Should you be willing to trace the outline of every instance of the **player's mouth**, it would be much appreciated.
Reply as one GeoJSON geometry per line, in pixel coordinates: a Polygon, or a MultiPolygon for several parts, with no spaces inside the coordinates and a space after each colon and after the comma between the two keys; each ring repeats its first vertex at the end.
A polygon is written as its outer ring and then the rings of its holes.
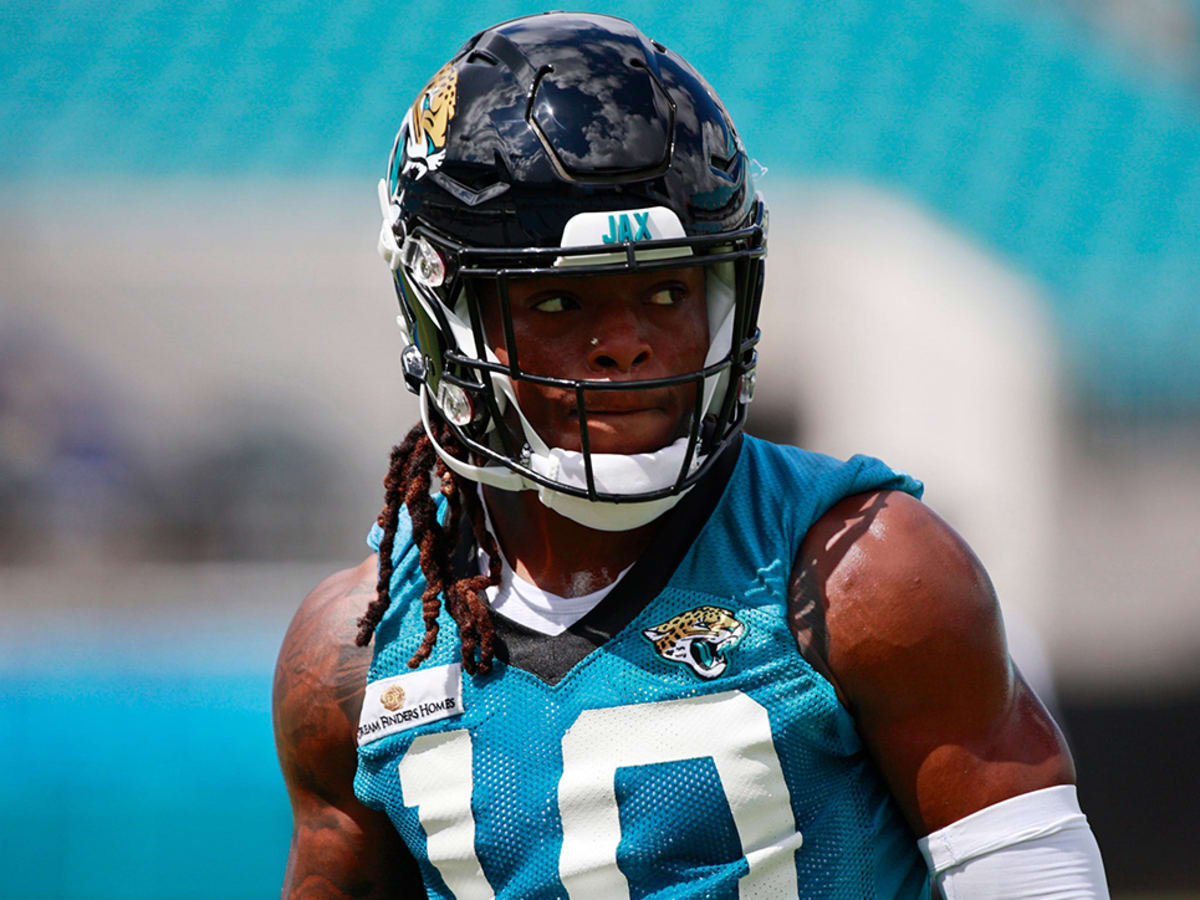
{"type": "MultiPolygon", "coordinates": [[[[660,390],[644,390],[642,391],[594,391],[584,395],[584,409],[588,418],[599,417],[607,417],[616,418],[650,412],[665,412],[674,405],[672,392],[660,390]]],[[[575,398],[571,396],[569,415],[578,419],[580,412],[578,404],[574,402],[575,398]]]]}
{"type": "MultiPolygon", "coordinates": [[[[590,404],[586,408],[586,415],[588,419],[599,418],[618,418],[648,412],[662,412],[661,407],[653,406],[644,406],[625,408],[594,408],[590,404]]],[[[580,413],[578,407],[570,411],[569,415],[578,419],[580,413]]]]}

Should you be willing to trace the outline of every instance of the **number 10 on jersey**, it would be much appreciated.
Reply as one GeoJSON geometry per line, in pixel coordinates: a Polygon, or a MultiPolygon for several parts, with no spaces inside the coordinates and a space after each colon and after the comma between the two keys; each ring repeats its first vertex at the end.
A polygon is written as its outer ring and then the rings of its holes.
{"type": "MultiPolygon", "coordinates": [[[[793,852],[803,843],[791,813],[790,798],[773,740],[766,708],[747,695],[737,690],[694,697],[583,711],[562,738],[563,769],[556,792],[564,837],[558,870],[570,898],[630,897],[629,886],[616,861],[621,834],[615,783],[616,769],[707,757],[713,761],[728,803],[749,871],[739,880],[739,896],[797,897],[793,852]]],[[[475,825],[471,811],[473,741],[466,729],[418,736],[398,766],[405,805],[414,806],[427,837],[427,856],[457,900],[485,900],[494,896],[475,851],[475,825]]]]}

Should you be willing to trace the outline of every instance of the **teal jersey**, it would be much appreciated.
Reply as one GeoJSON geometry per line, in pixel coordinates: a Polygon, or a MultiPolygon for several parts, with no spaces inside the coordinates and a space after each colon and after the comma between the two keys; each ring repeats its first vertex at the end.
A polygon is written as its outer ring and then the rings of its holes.
{"type": "Polygon", "coordinates": [[[454,622],[443,610],[434,654],[413,671],[406,665],[425,633],[420,597],[424,584],[405,512],[397,532],[391,606],[378,628],[360,725],[356,794],[365,805],[386,811],[418,862],[430,898],[853,898],[927,898],[930,886],[914,837],[869,759],[851,717],[828,682],[801,656],[787,622],[788,583],[793,561],[807,529],[836,502],[847,495],[885,487],[920,495],[921,483],[859,455],[846,462],[745,437],[673,511],[655,543],[605,600],[565,633],[549,638],[496,615],[499,654],[490,674],[472,676],[462,672],[454,622]]]}

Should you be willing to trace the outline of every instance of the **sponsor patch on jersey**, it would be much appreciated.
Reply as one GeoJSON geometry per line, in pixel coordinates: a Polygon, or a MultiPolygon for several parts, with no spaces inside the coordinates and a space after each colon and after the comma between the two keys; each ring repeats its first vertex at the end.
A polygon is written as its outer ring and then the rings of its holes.
{"type": "Polygon", "coordinates": [[[360,746],[401,731],[463,713],[461,667],[460,662],[420,670],[370,682],[366,687],[361,717],[357,733],[357,741],[360,746]]]}
{"type": "Polygon", "coordinates": [[[735,648],[745,634],[746,626],[735,617],[732,611],[716,606],[704,605],[679,614],[659,625],[643,630],[643,635],[664,660],[685,666],[701,679],[710,680],[720,676],[728,667],[727,654],[735,648]]]}

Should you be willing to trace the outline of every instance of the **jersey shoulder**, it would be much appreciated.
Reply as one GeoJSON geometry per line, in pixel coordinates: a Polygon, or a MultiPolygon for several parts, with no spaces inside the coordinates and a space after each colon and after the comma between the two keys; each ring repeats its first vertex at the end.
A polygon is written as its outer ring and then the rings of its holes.
{"type": "Polygon", "coordinates": [[[745,440],[747,472],[759,487],[768,490],[772,488],[822,497],[830,504],[845,497],[872,490],[899,490],[919,498],[924,490],[922,482],[905,472],[893,468],[874,456],[858,453],[844,460],[827,454],[790,445],[778,444],[747,435],[745,440]]]}

